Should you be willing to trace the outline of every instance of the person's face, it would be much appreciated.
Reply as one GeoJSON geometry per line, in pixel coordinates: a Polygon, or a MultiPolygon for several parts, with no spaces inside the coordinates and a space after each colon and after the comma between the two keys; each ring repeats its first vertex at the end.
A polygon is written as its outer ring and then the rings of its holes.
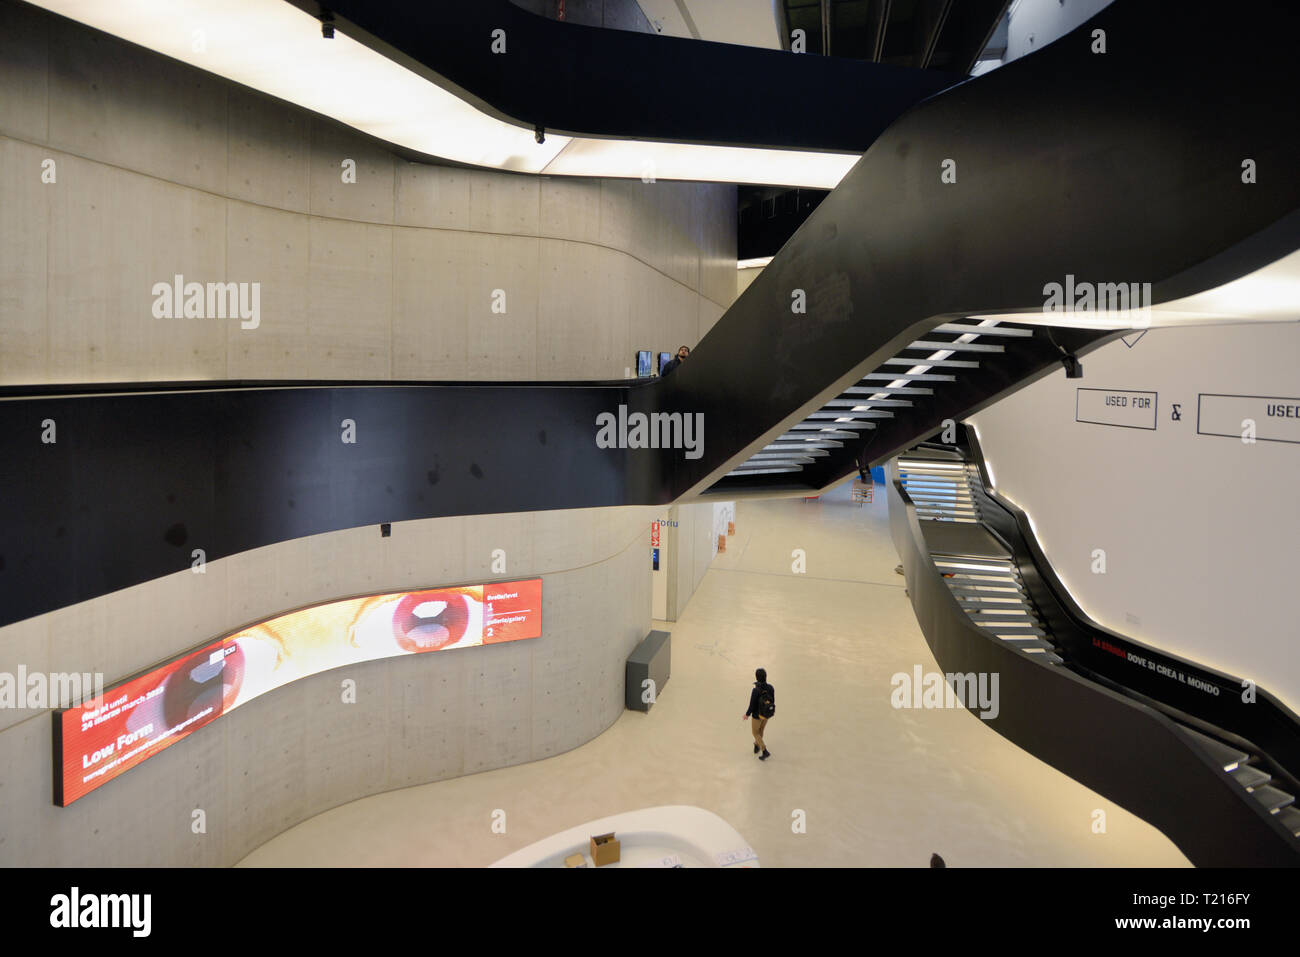
{"type": "Polygon", "coordinates": [[[678,356],[679,359],[684,359],[689,356],[689,349],[683,346],[679,349],[678,356]]]}

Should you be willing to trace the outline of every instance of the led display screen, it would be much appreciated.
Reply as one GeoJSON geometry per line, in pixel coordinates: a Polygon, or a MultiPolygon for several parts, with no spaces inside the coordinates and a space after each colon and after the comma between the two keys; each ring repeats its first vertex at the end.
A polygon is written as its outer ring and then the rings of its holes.
{"type": "Polygon", "coordinates": [[[651,361],[652,353],[648,350],[637,351],[636,358],[637,377],[651,377],[651,361]]]}
{"type": "Polygon", "coordinates": [[[390,593],[336,601],[290,612],[208,643],[106,689],[101,698],[54,712],[54,804],[65,806],[134,767],[238,706],[294,680],[341,666],[378,659],[535,638],[541,635],[542,579],[390,593]]]}

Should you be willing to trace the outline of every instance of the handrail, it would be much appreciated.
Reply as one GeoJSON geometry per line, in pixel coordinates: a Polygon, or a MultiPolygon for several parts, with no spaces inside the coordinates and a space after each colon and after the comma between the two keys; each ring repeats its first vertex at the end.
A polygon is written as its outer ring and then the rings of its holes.
{"type": "Polygon", "coordinates": [[[1296,792],[1300,794],[1300,717],[1265,689],[1255,684],[1253,702],[1244,702],[1241,693],[1246,684],[1240,678],[1144,644],[1101,625],[1080,608],[1062,582],[1036,536],[1027,513],[1000,495],[992,485],[977,431],[967,423],[963,436],[982,480],[971,487],[981,506],[981,520],[1013,553],[1027,591],[1065,655],[1069,667],[1093,681],[1103,683],[1170,716],[1239,745],[1266,758],[1296,792]],[[1219,692],[1211,696],[1184,684],[1163,679],[1146,668],[1135,668],[1111,652],[1098,649],[1102,641],[1126,654],[1130,651],[1153,663],[1194,678],[1219,692]]]}

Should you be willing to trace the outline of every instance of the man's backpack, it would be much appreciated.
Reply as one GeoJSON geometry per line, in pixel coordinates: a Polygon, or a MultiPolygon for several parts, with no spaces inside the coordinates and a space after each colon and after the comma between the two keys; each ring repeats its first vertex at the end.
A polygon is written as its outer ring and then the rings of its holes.
{"type": "Polygon", "coordinates": [[[764,718],[770,718],[775,714],[774,696],[774,692],[770,685],[763,685],[760,689],[758,705],[759,715],[764,718]]]}

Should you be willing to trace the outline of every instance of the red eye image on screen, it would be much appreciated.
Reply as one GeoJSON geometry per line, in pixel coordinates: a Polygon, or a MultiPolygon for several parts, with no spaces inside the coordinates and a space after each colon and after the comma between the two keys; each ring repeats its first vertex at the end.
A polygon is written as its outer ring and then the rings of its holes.
{"type": "Polygon", "coordinates": [[[164,719],[169,727],[175,727],[202,714],[207,709],[218,715],[235,702],[243,676],[243,654],[237,646],[232,645],[229,649],[219,649],[214,652],[205,650],[189,657],[167,678],[162,697],[164,719]]]}
{"type": "Polygon", "coordinates": [[[461,589],[453,588],[407,594],[398,603],[392,614],[392,632],[397,643],[405,652],[416,653],[439,650],[463,640],[473,623],[475,606],[479,604],[475,592],[482,589],[461,589]]]}
{"type": "Polygon", "coordinates": [[[535,579],[363,596],[309,606],[260,622],[184,653],[148,671],[112,685],[93,703],[54,711],[54,732],[57,757],[54,803],[64,807],[247,701],[307,676],[340,667],[400,656],[535,638],[541,636],[542,580],[535,579]]]}

